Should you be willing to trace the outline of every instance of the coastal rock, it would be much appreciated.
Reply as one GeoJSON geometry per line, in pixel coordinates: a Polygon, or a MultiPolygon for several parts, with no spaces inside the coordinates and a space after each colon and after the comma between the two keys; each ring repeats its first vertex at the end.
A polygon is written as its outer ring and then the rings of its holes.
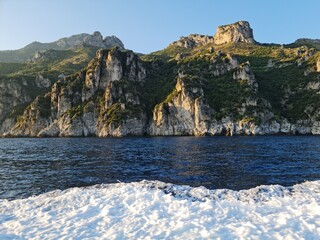
{"type": "Polygon", "coordinates": [[[80,72],[71,79],[65,78],[58,80],[52,87],[51,92],[42,97],[37,97],[22,115],[16,125],[5,134],[8,136],[68,136],[72,137],[93,135],[102,137],[111,136],[140,135],[144,135],[147,118],[145,112],[143,112],[141,102],[135,88],[143,85],[146,75],[146,71],[140,59],[131,51],[127,51],[123,52],[118,49],[110,50],[99,50],[95,58],[90,64],[87,70],[80,72]]]}
{"type": "Polygon", "coordinates": [[[226,25],[218,27],[215,35],[214,36],[213,42],[218,45],[232,42],[235,43],[243,42],[244,43],[255,43],[254,37],[253,36],[253,32],[251,28],[249,23],[245,21],[240,21],[233,24],[226,25]]]}
{"type": "Polygon", "coordinates": [[[12,127],[16,123],[14,118],[15,114],[23,109],[27,103],[29,103],[32,99],[29,93],[25,87],[33,81],[27,82],[24,78],[22,81],[17,79],[9,79],[5,80],[1,80],[0,83],[0,135],[9,130],[10,126],[12,127]]]}
{"type": "MultiPolygon", "coordinates": [[[[77,48],[61,52],[72,55],[71,63],[84,51],[76,46],[88,45],[100,48],[91,62],[81,70],[70,75],[64,68],[58,68],[49,74],[44,70],[16,79],[11,79],[16,73],[0,81],[0,136],[41,137],[75,137],[88,136],[111,137],[153,135],[193,135],[198,136],[227,135],[306,134],[320,134],[320,109],[317,101],[320,88],[320,79],[315,70],[319,71],[319,54],[314,48],[306,47],[254,44],[236,44],[240,43],[255,43],[251,28],[247,22],[238,22],[230,25],[219,27],[215,37],[194,34],[182,38],[165,50],[147,55],[136,54],[131,51],[126,51],[120,40],[113,36],[104,39],[98,31],[91,35],[75,36],[61,40],[61,49],[72,46],[77,48]],[[59,76],[55,79],[48,79],[47,76],[59,76]]],[[[34,67],[55,60],[60,50],[46,50],[35,55],[33,60],[25,65],[34,67]]],[[[86,55],[87,63],[91,57],[95,48],[90,48],[90,55],[86,55]]]]}
{"type": "Polygon", "coordinates": [[[176,86],[172,94],[172,99],[169,101],[156,106],[153,112],[153,117],[149,132],[150,135],[203,135],[207,130],[207,124],[210,119],[210,109],[203,101],[203,90],[200,88],[196,88],[188,89],[186,82],[190,80],[185,77],[178,78],[176,86]]]}
{"type": "Polygon", "coordinates": [[[43,97],[37,97],[27,109],[23,113],[24,118],[19,118],[14,127],[4,134],[6,136],[17,136],[21,137],[36,136],[39,131],[48,126],[49,122],[48,115],[48,111],[50,108],[50,95],[48,94],[43,97]]]}

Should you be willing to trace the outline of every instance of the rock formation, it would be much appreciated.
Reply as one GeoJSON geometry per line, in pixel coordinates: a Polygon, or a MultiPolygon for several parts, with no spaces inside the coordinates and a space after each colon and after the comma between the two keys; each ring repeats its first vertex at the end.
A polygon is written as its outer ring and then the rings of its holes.
{"type": "MultiPolygon", "coordinates": [[[[256,44],[249,23],[242,21],[230,25],[218,27],[215,37],[192,34],[171,44],[169,48],[149,55],[139,56],[131,51],[124,50],[122,42],[114,36],[103,39],[100,33],[96,32],[92,35],[82,35],[60,40],[59,45],[63,47],[85,44],[95,47],[108,48],[98,50],[93,60],[81,70],[70,75],[60,71],[55,71],[56,80],[46,77],[47,68],[26,79],[5,78],[0,80],[0,135],[5,136],[41,137],[54,136],[89,136],[110,137],[152,135],[152,136],[185,135],[229,135],[300,134],[320,134],[320,67],[319,50],[306,46],[288,46],[256,44]],[[109,48],[114,45],[119,47],[109,48]]],[[[56,51],[48,51],[38,53],[28,64],[38,67],[55,58],[56,51]]]]}
{"type": "Polygon", "coordinates": [[[146,73],[142,63],[137,56],[130,51],[122,52],[118,49],[110,50],[99,50],[96,57],[89,65],[87,70],[80,73],[71,78],[64,78],[53,85],[51,92],[42,97],[36,98],[30,106],[26,109],[21,117],[12,129],[5,134],[8,136],[87,136],[92,135],[104,137],[109,136],[142,135],[144,134],[146,122],[146,114],[142,110],[142,106],[139,97],[136,93],[140,85],[143,85],[146,73]]]}
{"type": "Polygon", "coordinates": [[[16,123],[13,117],[16,112],[20,110],[21,107],[25,107],[25,104],[29,103],[31,99],[30,94],[26,91],[25,87],[29,84],[26,80],[21,84],[18,80],[14,79],[7,80],[2,80],[0,83],[0,134],[7,131],[16,123]]]}
{"type": "Polygon", "coordinates": [[[66,49],[74,47],[85,44],[91,46],[101,48],[109,48],[117,46],[118,47],[124,50],[124,46],[120,39],[114,36],[108,36],[103,39],[103,37],[99,31],[95,31],[92,35],[88,34],[80,34],[71,36],[71,37],[59,39],[58,41],[51,43],[51,48],[54,49],[66,49]]]}
{"type": "Polygon", "coordinates": [[[190,35],[186,37],[182,37],[177,41],[174,42],[170,45],[174,45],[186,48],[193,48],[198,46],[202,46],[213,42],[213,37],[211,36],[195,34],[190,34],[190,35]]]}
{"type": "Polygon", "coordinates": [[[125,49],[123,42],[118,38],[115,36],[108,36],[103,39],[104,47],[106,48],[119,47],[121,49],[125,49]]]}
{"type": "Polygon", "coordinates": [[[240,42],[249,43],[255,43],[254,37],[253,36],[253,32],[248,22],[244,21],[240,21],[233,24],[221,26],[218,27],[215,35],[213,40],[215,44],[219,45],[220,44],[230,43],[231,42],[236,43],[240,42]]]}
{"type": "Polygon", "coordinates": [[[31,43],[23,48],[16,50],[0,51],[0,62],[24,62],[28,60],[32,62],[41,60],[41,58],[46,57],[48,53],[55,54],[52,50],[66,50],[72,48],[80,48],[84,46],[89,46],[99,48],[107,48],[118,47],[125,50],[124,45],[121,40],[114,36],[106,36],[103,40],[103,37],[100,32],[97,31],[92,34],[88,34],[84,33],[75,35],[68,37],[62,38],[56,41],[48,43],[35,42],[31,43]],[[48,52],[44,54],[42,54],[48,50],[48,52]]]}

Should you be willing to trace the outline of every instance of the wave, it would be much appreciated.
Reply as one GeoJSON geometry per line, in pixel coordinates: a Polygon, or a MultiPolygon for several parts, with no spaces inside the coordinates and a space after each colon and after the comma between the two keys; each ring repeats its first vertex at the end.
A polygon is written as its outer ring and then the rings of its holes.
{"type": "Polygon", "coordinates": [[[14,200],[0,200],[0,239],[49,239],[72,238],[81,239],[85,238],[94,239],[218,239],[320,239],[320,181],[307,182],[290,187],[284,187],[279,185],[261,186],[247,190],[236,191],[225,189],[210,190],[203,187],[194,187],[171,184],[158,181],[140,181],[142,182],[127,183],[105,184],[81,188],[73,188],[62,191],[58,190],[24,199],[14,200]]]}

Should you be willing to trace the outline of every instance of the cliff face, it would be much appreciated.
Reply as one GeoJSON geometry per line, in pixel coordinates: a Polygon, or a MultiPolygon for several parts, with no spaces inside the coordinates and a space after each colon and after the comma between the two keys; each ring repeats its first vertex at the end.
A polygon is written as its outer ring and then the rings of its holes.
{"type": "Polygon", "coordinates": [[[208,96],[205,96],[204,89],[206,86],[206,81],[198,81],[195,87],[192,83],[194,81],[193,77],[181,74],[177,79],[177,83],[169,99],[155,107],[149,133],[151,135],[196,135],[200,136],[207,135],[246,135],[269,134],[281,133],[281,128],[273,126],[278,123],[272,121],[273,114],[269,108],[270,103],[263,99],[260,99],[255,96],[257,91],[258,85],[248,63],[234,65],[234,63],[218,64],[218,70],[214,71],[214,76],[220,76],[229,72],[233,73],[230,81],[237,85],[240,81],[244,82],[246,91],[251,93],[246,98],[238,101],[242,101],[240,107],[236,110],[227,114],[222,117],[217,117],[217,110],[208,104],[208,96]],[[253,110],[252,117],[243,116],[249,109],[253,110]],[[243,117],[237,120],[233,119],[235,114],[243,117]],[[254,117],[258,117],[261,122],[259,125],[254,117]],[[260,106],[257,105],[260,101],[260,106]],[[264,109],[262,112],[260,108],[264,109]]]}
{"type": "Polygon", "coordinates": [[[244,21],[240,21],[233,24],[218,27],[215,35],[214,36],[214,43],[217,44],[223,44],[232,42],[235,43],[243,42],[246,43],[255,43],[255,41],[253,37],[253,32],[248,22],[244,21]]]}
{"type": "Polygon", "coordinates": [[[14,78],[8,79],[0,79],[0,134],[6,132],[14,126],[16,121],[16,116],[22,113],[24,108],[31,102],[34,97],[34,94],[43,92],[46,89],[51,86],[51,81],[45,78],[41,75],[39,75],[34,78],[24,79],[25,78],[19,79],[14,78]]]}
{"type": "Polygon", "coordinates": [[[193,48],[198,46],[202,46],[213,42],[213,37],[211,36],[202,35],[196,34],[192,34],[186,37],[182,37],[177,41],[174,42],[170,45],[175,45],[180,47],[189,48],[193,48]]]}
{"type": "Polygon", "coordinates": [[[153,112],[153,116],[148,133],[151,135],[189,135],[202,136],[225,135],[229,136],[238,135],[258,135],[281,134],[320,134],[320,122],[315,119],[316,114],[312,116],[307,120],[298,120],[291,122],[284,117],[276,117],[272,110],[271,104],[267,100],[257,96],[258,91],[258,84],[248,62],[233,68],[225,66],[224,70],[229,68],[228,72],[233,72],[231,81],[233,80],[241,84],[245,84],[245,91],[251,93],[243,99],[239,99],[240,103],[238,107],[232,111],[226,112],[222,117],[218,117],[218,111],[208,104],[208,100],[203,91],[206,86],[205,82],[197,83],[197,87],[189,85],[190,79],[186,76],[179,76],[174,90],[166,101],[156,106],[153,112]]]}
{"type": "MultiPolygon", "coordinates": [[[[0,133],[4,136],[92,136],[107,137],[111,136],[146,135],[230,135],[297,134],[320,134],[320,81],[319,68],[320,51],[306,46],[292,47],[276,46],[264,46],[254,41],[251,28],[246,22],[239,22],[228,26],[219,27],[215,38],[201,35],[191,35],[175,42],[165,49],[156,53],[140,57],[131,51],[125,51],[119,48],[98,50],[94,59],[82,70],[67,76],[60,76],[58,81],[53,82],[44,76],[40,75],[28,82],[22,83],[16,80],[9,82],[0,82],[0,133]],[[30,95],[29,89],[41,89],[46,93],[36,96],[30,95]],[[10,113],[12,108],[16,113],[10,113]]],[[[96,34],[95,38],[102,38],[96,34]]]]}
{"type": "Polygon", "coordinates": [[[16,124],[10,131],[5,134],[8,136],[87,136],[92,135],[104,137],[109,136],[140,135],[144,134],[146,121],[146,114],[143,112],[142,107],[137,89],[144,83],[145,75],[145,70],[139,58],[130,51],[122,52],[117,49],[111,50],[101,50],[97,52],[97,56],[89,65],[87,69],[71,77],[62,79],[53,85],[51,92],[47,93],[44,97],[38,97],[24,112],[16,124]]]}
{"type": "Polygon", "coordinates": [[[170,45],[174,45],[186,48],[193,48],[206,45],[210,43],[218,45],[222,44],[231,43],[255,43],[253,35],[253,31],[251,28],[249,23],[245,21],[240,21],[235,23],[218,27],[214,36],[201,35],[197,34],[192,34],[186,37],[182,37],[177,41],[174,42],[170,45]]]}

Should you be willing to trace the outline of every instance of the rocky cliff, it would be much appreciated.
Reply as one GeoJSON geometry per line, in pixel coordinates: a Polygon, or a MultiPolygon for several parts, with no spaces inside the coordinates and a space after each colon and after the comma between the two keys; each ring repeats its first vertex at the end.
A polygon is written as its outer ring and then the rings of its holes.
{"type": "Polygon", "coordinates": [[[201,35],[197,34],[192,34],[186,37],[182,37],[177,41],[174,42],[170,45],[174,45],[186,48],[192,48],[209,44],[210,43],[218,45],[222,44],[231,43],[255,43],[253,35],[253,31],[251,28],[249,23],[245,21],[240,21],[233,24],[226,25],[218,27],[214,36],[201,35]]]}
{"type": "Polygon", "coordinates": [[[211,36],[195,34],[192,34],[186,37],[181,37],[179,40],[172,43],[170,44],[173,45],[174,45],[186,48],[193,48],[199,46],[205,45],[213,42],[213,37],[211,36]]]}
{"type": "MultiPolygon", "coordinates": [[[[39,137],[56,136],[92,136],[107,137],[111,136],[146,135],[230,135],[299,134],[320,134],[320,75],[319,71],[320,53],[317,49],[306,46],[261,45],[254,41],[251,28],[247,22],[238,22],[232,25],[219,27],[215,37],[194,34],[174,42],[164,50],[139,57],[131,51],[115,48],[98,50],[93,60],[82,70],[67,76],[62,76],[49,87],[46,77],[41,75],[34,79],[34,86],[49,90],[33,98],[31,102],[22,85],[10,90],[17,93],[15,101],[10,102],[11,96],[0,104],[0,111],[7,113],[0,120],[0,133],[4,136],[35,136],[39,137]],[[12,115],[7,107],[22,106],[24,102],[24,107],[12,115]]],[[[8,89],[8,85],[3,85],[2,89],[8,89]]]]}
{"type": "Polygon", "coordinates": [[[215,44],[223,44],[232,42],[233,43],[237,43],[241,42],[248,43],[255,43],[254,37],[253,36],[253,32],[248,22],[244,21],[240,21],[233,24],[221,26],[218,27],[215,35],[214,36],[214,40],[213,40],[215,44]]]}
{"type": "Polygon", "coordinates": [[[87,136],[91,135],[104,137],[109,136],[140,135],[144,134],[146,122],[146,114],[143,110],[143,105],[140,100],[138,91],[137,89],[143,85],[146,75],[146,71],[140,59],[130,51],[123,52],[116,48],[109,50],[98,50],[96,57],[91,62],[86,69],[70,77],[63,78],[54,84],[50,92],[42,96],[37,97],[26,109],[13,128],[4,135],[10,136],[87,136]]]}

